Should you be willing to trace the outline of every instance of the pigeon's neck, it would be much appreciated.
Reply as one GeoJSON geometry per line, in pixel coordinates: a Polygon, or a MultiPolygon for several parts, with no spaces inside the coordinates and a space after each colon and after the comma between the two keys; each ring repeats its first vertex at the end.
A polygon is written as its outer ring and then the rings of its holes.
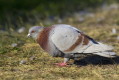
{"type": "Polygon", "coordinates": [[[38,33],[34,34],[33,38],[36,40],[38,35],[38,33]]]}
{"type": "Polygon", "coordinates": [[[43,30],[45,28],[42,28],[40,29],[39,30],[36,34],[35,32],[33,39],[34,37],[35,41],[43,30]]]}

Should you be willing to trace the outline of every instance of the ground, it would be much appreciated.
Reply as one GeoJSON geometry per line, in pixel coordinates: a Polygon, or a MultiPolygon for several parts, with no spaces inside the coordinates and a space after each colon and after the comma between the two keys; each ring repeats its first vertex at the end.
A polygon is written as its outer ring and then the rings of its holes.
{"type": "MultiPolygon", "coordinates": [[[[63,60],[63,58],[55,58],[51,57],[48,53],[44,52],[37,43],[33,40],[26,37],[27,33],[27,29],[26,31],[22,33],[18,33],[15,31],[9,32],[5,31],[1,31],[0,34],[1,39],[0,49],[0,80],[57,80],[55,79],[60,80],[118,80],[119,78],[119,58],[117,57],[113,59],[109,59],[97,56],[89,56],[79,59],[79,61],[75,61],[75,63],[72,59],[69,63],[70,65],[66,67],[59,67],[54,65],[53,63],[60,62],[64,61],[63,60]],[[17,44],[16,46],[13,44],[17,44]]],[[[118,54],[119,54],[119,31],[118,20],[117,15],[119,12],[115,10],[115,11],[109,13],[108,11],[94,13],[96,17],[87,19],[82,23],[76,23],[72,21],[74,19],[70,17],[69,22],[71,22],[66,24],[70,24],[85,32],[85,33],[93,38],[97,41],[99,41],[109,45],[111,45],[114,47],[114,51],[118,54]],[[97,22],[95,18],[105,16],[106,16],[106,18],[97,22]],[[114,29],[116,30],[116,33],[111,30],[114,29]],[[113,18],[109,18],[111,14],[112,17],[113,15],[113,18]]]]}

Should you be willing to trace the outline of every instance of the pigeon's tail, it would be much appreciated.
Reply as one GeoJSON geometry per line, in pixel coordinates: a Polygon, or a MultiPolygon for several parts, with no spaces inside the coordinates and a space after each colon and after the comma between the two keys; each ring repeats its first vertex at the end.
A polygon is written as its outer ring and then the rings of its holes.
{"type": "Polygon", "coordinates": [[[107,51],[108,52],[102,52],[92,53],[94,54],[105,57],[111,58],[116,57],[116,53],[115,52],[111,52],[107,51]]]}
{"type": "Polygon", "coordinates": [[[101,52],[102,49],[102,52],[94,53],[95,54],[105,57],[116,57],[116,53],[112,51],[113,49],[113,47],[111,46],[100,43],[99,44],[98,46],[101,48],[99,48],[101,52]]]}
{"type": "Polygon", "coordinates": [[[108,45],[106,45],[102,43],[98,42],[98,44],[93,44],[83,52],[85,53],[89,53],[87,52],[98,55],[105,57],[115,57],[116,55],[116,53],[112,51],[113,49],[113,47],[108,45]]]}

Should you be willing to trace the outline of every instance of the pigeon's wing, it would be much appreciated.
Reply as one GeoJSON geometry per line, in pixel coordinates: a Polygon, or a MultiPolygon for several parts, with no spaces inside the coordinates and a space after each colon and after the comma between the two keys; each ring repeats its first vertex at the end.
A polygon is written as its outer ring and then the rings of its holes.
{"type": "Polygon", "coordinates": [[[58,49],[64,53],[90,53],[106,57],[114,57],[116,53],[112,51],[113,49],[113,47],[109,46],[99,42],[97,42],[88,36],[84,34],[80,31],[73,27],[66,25],[61,25],[63,26],[56,27],[54,30],[53,35],[52,33],[51,38],[52,42],[57,48],[58,49]]]}
{"type": "Polygon", "coordinates": [[[79,50],[79,47],[83,47],[83,45],[86,45],[86,47],[89,41],[90,40],[77,29],[73,27],[71,27],[68,25],[63,25],[58,27],[57,26],[54,30],[54,33],[52,34],[51,39],[54,45],[61,51],[65,53],[74,53],[78,52],[77,49],[79,50]]]}

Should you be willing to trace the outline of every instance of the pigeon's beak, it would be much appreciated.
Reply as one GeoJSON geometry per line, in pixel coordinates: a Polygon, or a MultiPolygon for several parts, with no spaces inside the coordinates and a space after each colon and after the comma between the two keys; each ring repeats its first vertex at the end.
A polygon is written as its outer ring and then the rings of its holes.
{"type": "Polygon", "coordinates": [[[31,37],[30,33],[29,35],[28,33],[27,37],[31,37]]]}

